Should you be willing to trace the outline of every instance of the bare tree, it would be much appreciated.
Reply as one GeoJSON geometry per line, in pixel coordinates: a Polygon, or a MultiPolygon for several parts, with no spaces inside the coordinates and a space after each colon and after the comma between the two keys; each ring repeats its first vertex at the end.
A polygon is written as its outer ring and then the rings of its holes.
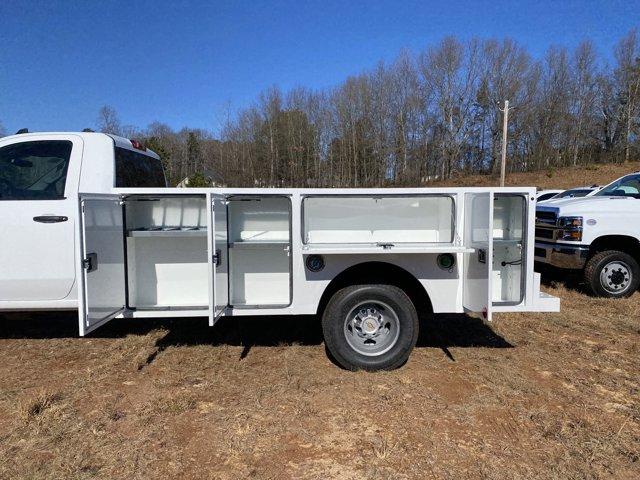
{"type": "Polygon", "coordinates": [[[539,169],[597,161],[602,162],[634,160],[640,152],[640,42],[633,30],[615,47],[615,66],[601,65],[592,43],[585,41],[572,51],[559,47],[550,48],[542,58],[535,59],[513,39],[462,41],[451,36],[417,54],[404,50],[390,63],[379,62],[373,69],[348,78],[333,88],[313,91],[301,86],[284,93],[276,87],[267,88],[251,106],[226,114],[218,139],[206,130],[187,128],[177,131],[155,121],[145,129],[122,125],[113,107],[102,107],[97,121],[100,130],[140,138],[161,155],[169,180],[174,184],[187,177],[212,170],[230,186],[358,186],[413,185],[436,178],[446,178],[464,172],[497,172],[501,139],[501,106],[507,99],[514,108],[509,111],[508,171],[539,169]]]}
{"type": "Polygon", "coordinates": [[[624,153],[624,161],[628,163],[630,156],[630,148],[633,134],[638,124],[638,118],[640,103],[640,45],[638,40],[637,31],[634,29],[627,34],[617,45],[615,51],[615,56],[618,65],[614,73],[618,85],[621,103],[621,115],[625,130],[624,153]]]}
{"type": "Polygon", "coordinates": [[[115,109],[111,106],[105,105],[99,111],[97,121],[97,127],[99,132],[108,133],[116,135],[121,135],[121,127],[120,123],[119,118],[115,109]]]}
{"type": "Polygon", "coordinates": [[[587,154],[593,150],[592,146],[593,133],[595,129],[597,86],[597,78],[596,55],[593,45],[590,41],[584,41],[575,50],[572,61],[573,88],[571,89],[570,106],[573,119],[571,123],[572,129],[573,157],[572,161],[573,165],[577,165],[580,152],[587,154]]]}

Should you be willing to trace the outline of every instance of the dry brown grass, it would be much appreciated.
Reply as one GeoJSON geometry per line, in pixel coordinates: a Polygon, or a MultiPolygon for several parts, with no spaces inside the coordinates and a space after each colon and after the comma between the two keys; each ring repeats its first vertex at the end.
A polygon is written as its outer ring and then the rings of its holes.
{"type": "Polygon", "coordinates": [[[48,409],[52,407],[61,399],[61,395],[50,391],[44,390],[28,396],[20,402],[19,411],[19,416],[24,422],[28,422],[38,418],[48,409]]]}
{"type": "MultiPolygon", "coordinates": [[[[549,169],[545,171],[539,171],[507,174],[505,182],[506,186],[533,186],[543,189],[563,189],[594,184],[605,185],[622,176],[633,172],[640,171],[640,162],[631,162],[627,163],[605,164],[591,164],[584,166],[556,169],[549,169]]],[[[471,175],[469,176],[461,176],[445,181],[432,183],[427,186],[499,186],[499,178],[491,175],[471,175]]]]}
{"type": "Polygon", "coordinates": [[[563,299],[561,314],[502,314],[491,325],[463,316],[442,316],[424,324],[420,341],[409,363],[400,370],[375,374],[343,372],[327,359],[315,318],[226,319],[213,330],[200,320],[114,322],[103,329],[99,337],[76,339],[74,316],[37,316],[31,320],[7,318],[0,322],[0,478],[352,478],[519,478],[637,478],[640,473],[640,348],[640,293],[629,299],[610,301],[588,297],[572,283],[557,283],[546,288],[563,299]],[[139,352],[159,351],[141,370],[136,367],[139,352]]]}
{"type": "MultiPolygon", "coordinates": [[[[0,319],[0,478],[74,478],[359,479],[640,479],[640,292],[625,300],[612,301],[588,297],[574,280],[561,277],[544,288],[562,298],[562,313],[501,314],[490,326],[465,316],[440,316],[423,323],[419,343],[407,365],[396,371],[372,374],[343,371],[328,361],[316,318],[230,318],[210,330],[202,319],[113,321],[90,338],[77,338],[76,317],[72,314],[7,316],[0,319]]],[[[607,165],[590,182],[572,175],[558,175],[555,187],[605,181],[624,173],[607,165]]]]}

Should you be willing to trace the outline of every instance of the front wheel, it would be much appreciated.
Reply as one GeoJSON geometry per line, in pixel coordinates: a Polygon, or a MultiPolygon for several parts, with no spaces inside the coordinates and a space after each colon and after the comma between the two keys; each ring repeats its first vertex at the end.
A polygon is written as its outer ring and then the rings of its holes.
{"type": "Polygon", "coordinates": [[[640,267],[635,259],[626,252],[610,250],[597,253],[588,261],[585,270],[585,280],[594,294],[601,297],[618,298],[628,297],[633,294],[638,287],[640,282],[640,267]]]}
{"type": "Polygon", "coordinates": [[[342,289],[335,293],[324,311],[322,322],[325,343],[329,351],[340,365],[349,370],[390,370],[405,364],[417,340],[418,334],[418,317],[415,307],[404,291],[392,285],[354,285],[342,289]]]}

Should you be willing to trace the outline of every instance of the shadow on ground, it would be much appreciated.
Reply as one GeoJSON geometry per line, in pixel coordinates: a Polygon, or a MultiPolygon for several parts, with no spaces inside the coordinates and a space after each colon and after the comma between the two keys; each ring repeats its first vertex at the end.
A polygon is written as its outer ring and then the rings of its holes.
{"type": "Polygon", "coordinates": [[[542,264],[535,264],[535,271],[541,274],[541,281],[542,285],[549,286],[561,285],[569,290],[573,290],[582,293],[588,293],[585,287],[581,271],[577,270],[571,270],[561,269],[542,264]]]}
{"type": "MultiPolygon", "coordinates": [[[[322,332],[319,318],[315,316],[254,316],[248,317],[224,317],[212,328],[208,327],[206,318],[152,319],[115,319],[90,335],[95,338],[121,338],[131,335],[145,335],[154,330],[161,329],[167,332],[156,343],[157,350],[161,351],[170,346],[191,345],[231,345],[244,347],[240,359],[245,358],[253,346],[265,346],[269,347],[294,344],[306,346],[322,345],[322,332]]],[[[514,347],[482,320],[462,314],[441,314],[422,319],[417,348],[439,348],[453,361],[449,348],[458,347],[509,348],[514,347]]],[[[55,313],[21,313],[0,315],[0,339],[18,338],[33,339],[71,338],[78,337],[76,312],[59,312],[55,313]]]]}

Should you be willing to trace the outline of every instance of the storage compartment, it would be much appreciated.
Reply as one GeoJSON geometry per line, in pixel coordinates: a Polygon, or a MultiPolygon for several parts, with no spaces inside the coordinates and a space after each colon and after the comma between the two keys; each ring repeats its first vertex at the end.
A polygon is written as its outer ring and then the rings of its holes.
{"type": "Polygon", "coordinates": [[[234,196],[229,199],[228,211],[229,233],[229,258],[230,302],[233,307],[268,306],[285,306],[291,304],[291,260],[290,256],[291,222],[291,202],[289,198],[278,196],[234,196]]]}
{"type": "Polygon", "coordinates": [[[523,195],[509,194],[496,194],[494,198],[493,245],[492,280],[492,300],[494,304],[517,304],[523,300],[524,292],[524,285],[523,268],[525,247],[524,242],[525,237],[526,199],[523,195]]]}
{"type": "Polygon", "coordinates": [[[308,197],[303,200],[304,242],[308,244],[346,244],[350,243],[365,244],[392,243],[449,243],[453,242],[454,216],[454,204],[453,197],[442,195],[400,196],[328,196],[308,197]]]}
{"type": "Polygon", "coordinates": [[[207,234],[207,217],[206,196],[193,196],[150,197],[146,196],[128,197],[125,205],[128,284],[128,299],[130,307],[140,309],[168,308],[173,307],[208,308],[209,302],[209,282],[207,234]]]}

